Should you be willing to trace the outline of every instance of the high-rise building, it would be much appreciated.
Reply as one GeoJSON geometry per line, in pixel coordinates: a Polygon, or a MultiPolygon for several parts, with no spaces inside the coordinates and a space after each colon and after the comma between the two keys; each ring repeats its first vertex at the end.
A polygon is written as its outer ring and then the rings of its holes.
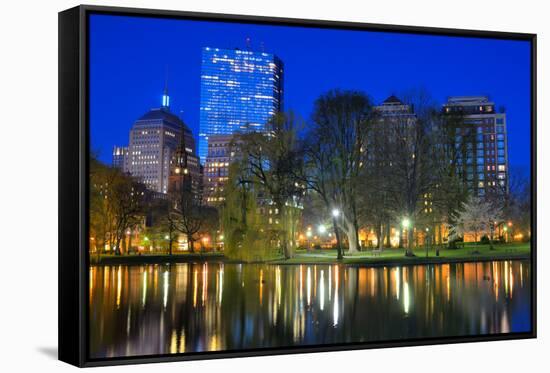
{"type": "Polygon", "coordinates": [[[118,168],[123,171],[125,172],[126,170],[126,166],[128,155],[128,147],[126,147],[114,146],[113,150],[112,159],[112,163],[113,167],[118,168]]]}
{"type": "Polygon", "coordinates": [[[175,153],[181,146],[182,142],[180,136],[184,136],[185,150],[190,157],[194,157],[197,164],[195,141],[191,131],[181,119],[170,111],[169,106],[170,99],[165,89],[162,101],[162,106],[151,110],[135,121],[131,129],[124,170],[142,181],[150,190],[160,193],[168,193],[169,187],[169,179],[175,153]]]}
{"type": "Polygon", "coordinates": [[[462,96],[460,97],[449,97],[447,102],[443,106],[444,113],[459,115],[463,122],[456,134],[456,144],[461,150],[458,165],[468,188],[471,192],[480,197],[495,195],[501,196],[507,195],[509,190],[508,177],[507,132],[505,112],[496,113],[495,104],[486,96],[462,96]]]}
{"type": "Polygon", "coordinates": [[[384,172],[388,172],[392,161],[388,158],[390,153],[389,150],[402,145],[395,142],[401,138],[406,138],[413,139],[416,131],[417,117],[413,110],[412,105],[404,103],[394,95],[391,95],[379,105],[373,107],[378,119],[375,126],[372,127],[373,134],[366,139],[366,148],[369,150],[367,154],[367,161],[370,167],[379,175],[384,172]]]}
{"type": "Polygon", "coordinates": [[[273,115],[282,110],[283,88],[283,63],[278,57],[270,53],[236,49],[227,49],[204,47],[202,51],[200,112],[199,153],[201,164],[205,162],[208,151],[208,140],[211,135],[229,135],[242,131],[262,131],[269,120],[273,115]]]}
{"type": "Polygon", "coordinates": [[[238,144],[236,139],[231,135],[210,135],[208,142],[208,150],[204,167],[204,172],[203,191],[205,200],[208,205],[216,205],[223,201],[223,191],[229,175],[229,166],[235,159],[238,154],[238,144]]]}

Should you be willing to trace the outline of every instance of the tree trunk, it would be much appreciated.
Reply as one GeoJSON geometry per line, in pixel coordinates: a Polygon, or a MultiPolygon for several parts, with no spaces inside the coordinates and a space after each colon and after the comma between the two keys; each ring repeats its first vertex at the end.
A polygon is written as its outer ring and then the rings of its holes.
{"type": "Polygon", "coordinates": [[[386,241],[385,246],[388,248],[392,247],[391,246],[391,229],[390,224],[388,221],[386,224],[386,241]]]}
{"type": "Polygon", "coordinates": [[[131,229],[130,234],[128,240],[128,251],[129,253],[132,247],[132,233],[133,233],[131,229]]]}
{"type": "Polygon", "coordinates": [[[348,237],[349,248],[348,250],[349,254],[353,254],[358,253],[357,238],[357,232],[356,232],[354,227],[352,224],[348,224],[346,231],[347,239],[348,237]]]}
{"type": "Polygon", "coordinates": [[[192,236],[188,234],[187,236],[188,248],[191,253],[194,253],[194,249],[192,236]]]}
{"type": "Polygon", "coordinates": [[[332,221],[337,243],[337,260],[341,260],[343,259],[343,255],[339,229],[338,229],[336,217],[333,216],[332,221]]]}
{"type": "Polygon", "coordinates": [[[381,223],[378,224],[377,238],[377,242],[378,250],[383,250],[383,243],[384,237],[383,224],[381,223]]]}
{"type": "Polygon", "coordinates": [[[357,219],[357,216],[354,208],[353,215],[353,221],[354,237],[353,237],[355,241],[357,249],[357,251],[361,251],[361,247],[359,239],[359,227],[357,219]]]}
{"type": "Polygon", "coordinates": [[[414,228],[414,224],[411,221],[411,225],[410,228],[407,229],[407,247],[405,255],[408,256],[414,256],[413,249],[414,231],[413,226],[414,228]]]}

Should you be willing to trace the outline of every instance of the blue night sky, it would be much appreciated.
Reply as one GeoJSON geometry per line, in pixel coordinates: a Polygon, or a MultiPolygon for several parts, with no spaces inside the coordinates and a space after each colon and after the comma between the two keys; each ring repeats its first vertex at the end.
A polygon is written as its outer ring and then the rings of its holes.
{"type": "Polygon", "coordinates": [[[530,44],[525,41],[516,41],[375,32],[260,25],[103,15],[92,15],[90,21],[90,115],[91,149],[99,152],[100,159],[110,164],[113,145],[128,145],[129,131],[134,121],[150,109],[160,106],[162,92],[167,76],[172,111],[181,115],[197,138],[199,124],[201,46],[246,49],[246,37],[251,38],[251,49],[260,50],[262,42],[266,51],[277,55],[284,61],[284,109],[294,111],[307,120],[310,116],[314,101],[321,94],[333,88],[361,90],[370,95],[377,104],[391,94],[414,89],[427,90],[438,103],[443,103],[449,95],[489,95],[497,107],[506,106],[508,126],[508,144],[510,165],[528,169],[530,164],[530,44]]]}

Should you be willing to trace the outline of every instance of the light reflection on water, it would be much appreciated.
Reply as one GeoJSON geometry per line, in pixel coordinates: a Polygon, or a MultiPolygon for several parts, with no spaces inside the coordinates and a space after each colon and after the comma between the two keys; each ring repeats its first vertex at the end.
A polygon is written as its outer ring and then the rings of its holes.
{"type": "Polygon", "coordinates": [[[453,336],[529,331],[531,327],[530,312],[530,263],[518,261],[371,268],[330,265],[271,265],[207,263],[187,263],[167,265],[119,266],[95,266],[90,269],[90,354],[92,358],[292,346],[391,340],[406,338],[453,336]]]}

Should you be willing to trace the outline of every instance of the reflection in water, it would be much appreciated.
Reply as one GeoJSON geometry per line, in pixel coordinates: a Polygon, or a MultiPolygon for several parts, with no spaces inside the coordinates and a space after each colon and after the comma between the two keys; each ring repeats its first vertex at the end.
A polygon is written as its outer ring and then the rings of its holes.
{"type": "Polygon", "coordinates": [[[90,353],[92,358],[290,346],[390,340],[409,338],[452,336],[529,331],[531,327],[530,312],[530,263],[518,261],[372,268],[331,265],[249,265],[214,263],[189,263],[166,265],[120,266],[94,266],[90,268],[90,353]]]}

